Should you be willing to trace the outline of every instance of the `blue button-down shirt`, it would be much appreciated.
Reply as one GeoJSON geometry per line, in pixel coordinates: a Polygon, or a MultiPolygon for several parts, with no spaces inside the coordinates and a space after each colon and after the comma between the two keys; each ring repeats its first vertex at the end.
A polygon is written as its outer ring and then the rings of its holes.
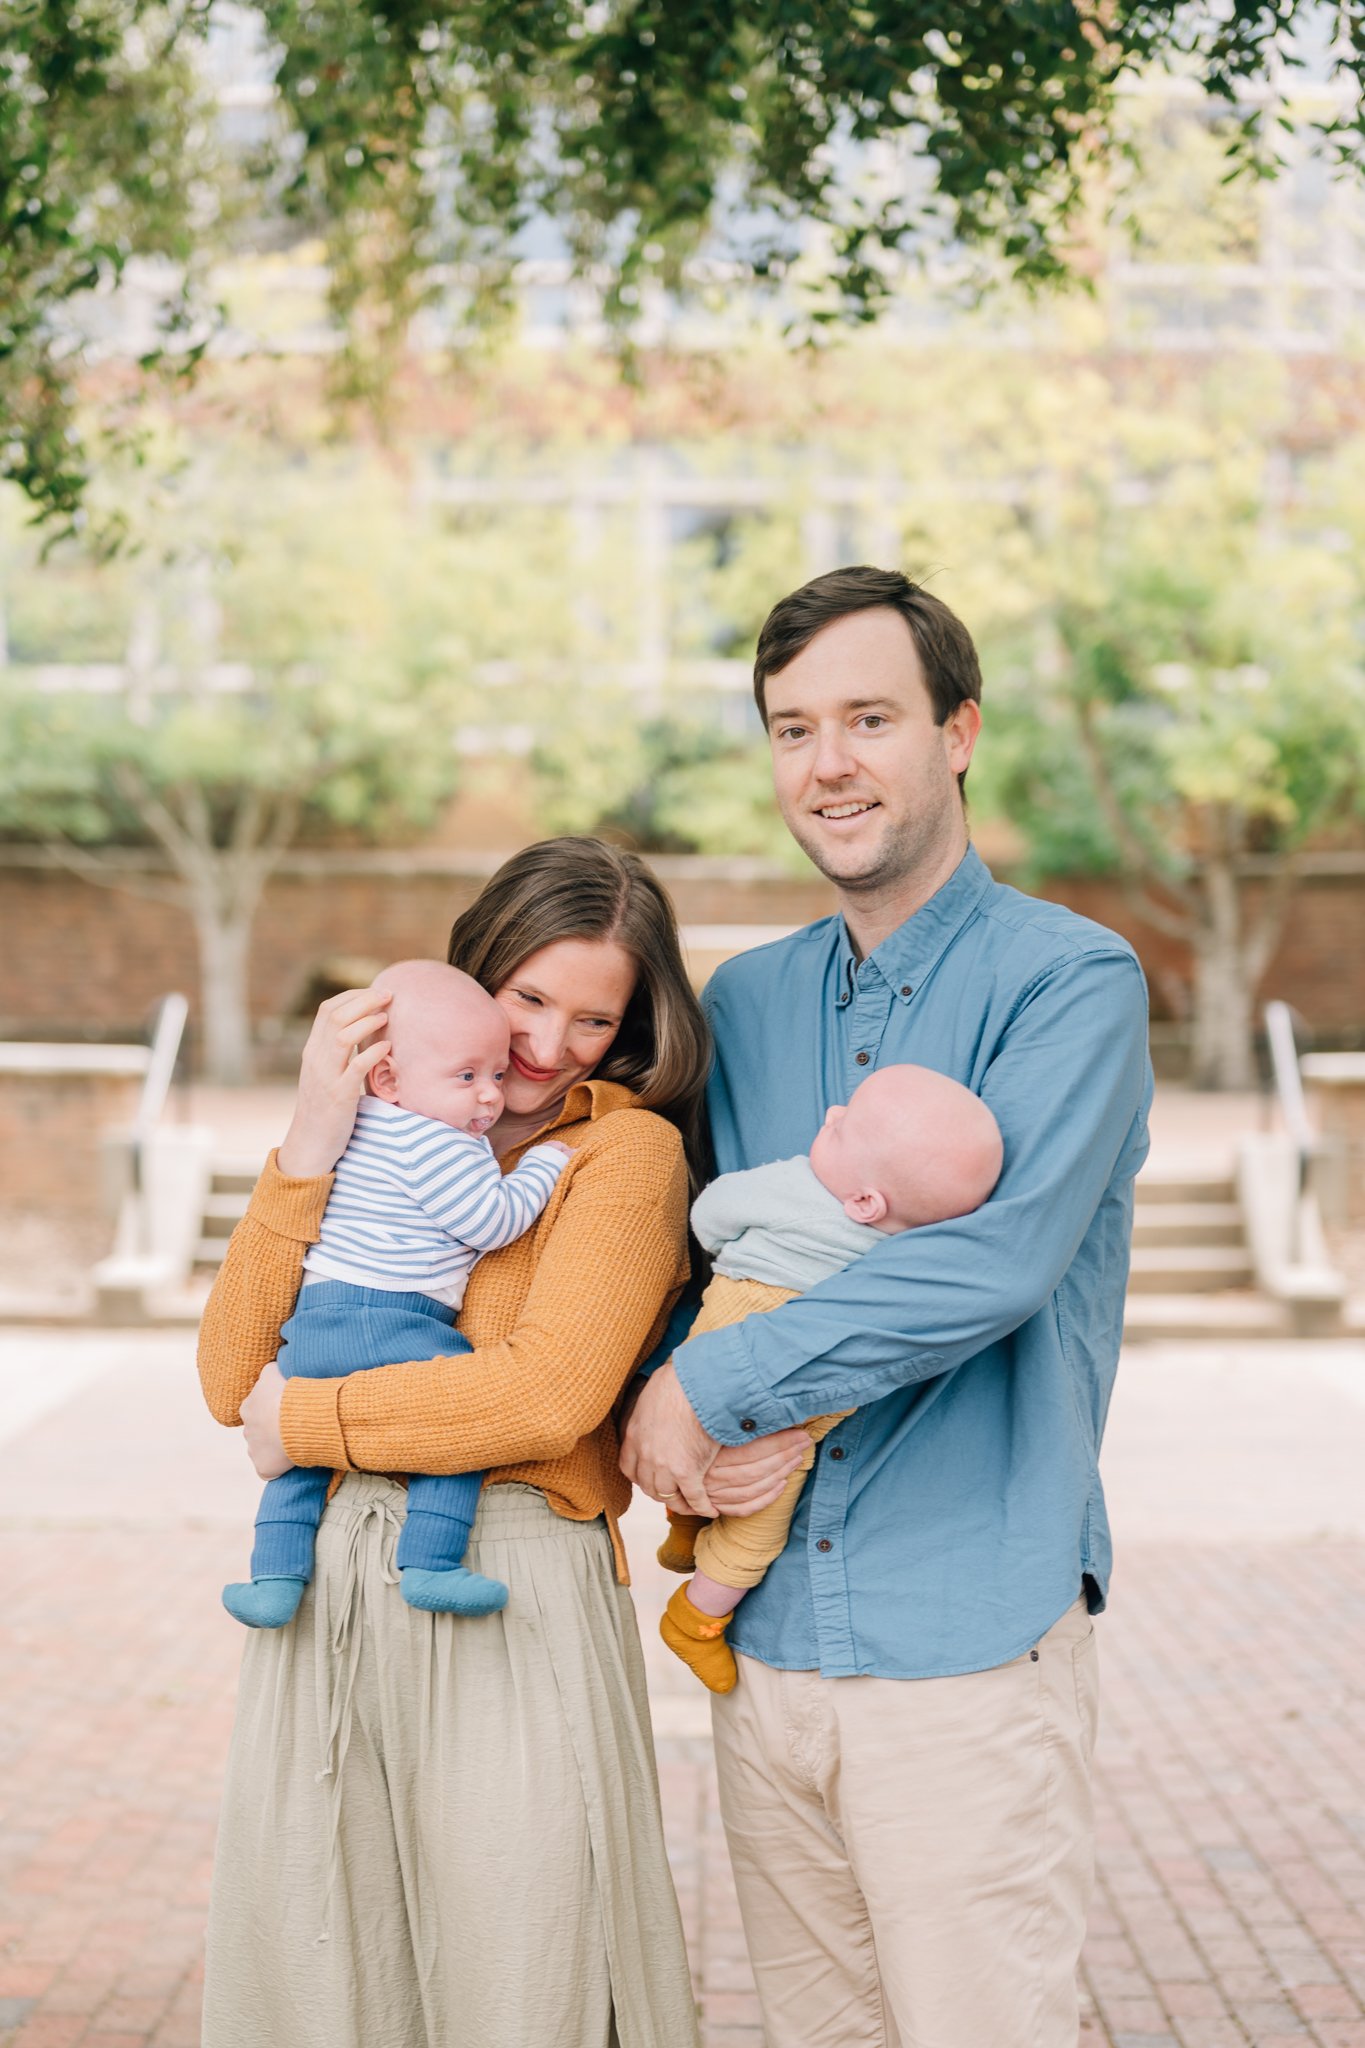
{"type": "Polygon", "coordinates": [[[990,1104],[1004,1137],[1004,1171],[991,1201],[967,1217],[898,1234],[788,1305],[687,1342],[674,1356],[681,1384],[710,1434],[732,1446],[833,1409],[857,1408],[821,1445],[783,1554],[741,1605],[728,1637],[737,1649],[770,1665],[837,1675],[936,1676],[990,1668],[1022,1654],[1085,1589],[1093,1611],[1104,1605],[1111,1547],[1097,1460],[1118,1355],[1129,1258],[1133,1179],[1146,1154],[1150,1086],[1144,981],[1132,950],[1113,932],[997,883],[972,850],[937,894],[860,963],[838,916],[726,963],[703,996],[718,1048],[708,1103],[719,1170],[750,1167],[807,1150],[825,1114],[877,1066],[912,1061],[952,1075],[990,1104]]]}

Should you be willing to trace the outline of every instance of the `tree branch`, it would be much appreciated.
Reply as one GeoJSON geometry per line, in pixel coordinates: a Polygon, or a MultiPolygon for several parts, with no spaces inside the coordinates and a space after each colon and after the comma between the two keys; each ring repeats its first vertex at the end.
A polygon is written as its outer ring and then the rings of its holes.
{"type": "Polygon", "coordinates": [[[138,771],[128,762],[115,762],[112,771],[115,787],[169,854],[175,866],[186,876],[195,875],[199,868],[198,851],[191,837],[138,771]]]}
{"type": "Polygon", "coordinates": [[[189,837],[195,848],[211,856],[215,852],[212,818],[207,798],[201,785],[195,781],[176,785],[176,794],[181,807],[189,837]]]}
{"type": "Polygon", "coordinates": [[[277,800],[273,817],[263,843],[273,857],[277,857],[287,850],[296,835],[302,813],[303,803],[300,797],[287,793],[277,800]]]}
{"type": "Polygon", "coordinates": [[[1184,942],[1191,942],[1201,921],[1195,912],[1176,911],[1161,903],[1152,895],[1149,887],[1144,886],[1133,876],[1124,873],[1122,882],[1125,898],[1138,918],[1163,934],[1184,942]]]}
{"type": "MultiPolygon", "coordinates": [[[[1120,852],[1132,872],[1130,880],[1135,888],[1140,882],[1148,888],[1155,884],[1167,890],[1179,900],[1191,919],[1198,918],[1198,901],[1194,891],[1174,877],[1165,874],[1125,811],[1112,782],[1094,724],[1093,705],[1083,701],[1077,704],[1077,721],[1082,750],[1097,797],[1120,852]]],[[[1160,913],[1150,920],[1158,929],[1169,930],[1160,913]]],[[[1188,927],[1183,927],[1175,935],[1188,936],[1188,927]]]]}
{"type": "Polygon", "coordinates": [[[1289,906],[1299,878],[1297,858],[1288,854],[1271,880],[1262,908],[1243,946],[1242,952],[1244,971],[1249,986],[1253,988],[1260,982],[1270,964],[1282,936],[1289,906]]]}
{"type": "Polygon", "coordinates": [[[188,895],[182,884],[107,871],[97,856],[60,834],[44,841],[48,851],[68,870],[94,885],[170,904],[182,909],[188,908],[188,895]]]}
{"type": "Polygon", "coordinates": [[[295,837],[302,806],[301,801],[290,793],[277,797],[272,805],[259,789],[254,787],[245,794],[233,821],[230,850],[222,856],[232,878],[233,915],[251,914],[272,871],[295,837]]]}
{"type": "Polygon", "coordinates": [[[248,854],[256,850],[260,833],[261,822],[266,813],[265,800],[258,786],[251,784],[244,791],[236,806],[229,838],[231,851],[235,854],[248,854]]]}

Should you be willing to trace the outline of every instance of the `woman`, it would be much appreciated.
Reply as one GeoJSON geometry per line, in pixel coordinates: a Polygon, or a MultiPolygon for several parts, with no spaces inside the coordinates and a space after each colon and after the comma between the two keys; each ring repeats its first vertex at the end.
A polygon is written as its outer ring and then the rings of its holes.
{"type": "Polygon", "coordinates": [[[665,895],[636,858],[588,839],[546,841],[509,860],[453,928],[448,958],[483,982],[509,1015],[512,1047],[504,1116],[489,1135],[509,1164],[535,1135],[558,1137],[574,1151],[546,1213],[526,1236],[475,1266],[460,1317],[474,1354],[369,1370],[342,1381],[283,1380],[273,1362],[363,1082],[384,1041],[354,1054],[386,1021],[366,992],[325,1003],[305,1053],[297,1113],[232,1242],[203,1323],[199,1370],[209,1408],[227,1425],[246,1417],[253,1457],[265,1477],[292,1462],[341,1472],[319,1533],[315,1579],[293,1625],[248,1636],[218,1846],[209,1932],[203,2048],[687,2048],[697,2036],[681,1930],[664,1851],[638,1641],[617,1524],[630,1492],[619,1472],[614,1407],[685,1282],[688,1185],[699,1177],[707,1039],[665,895]],[[473,1622],[416,1612],[397,1596],[392,1559],[404,1488],[383,1473],[471,1471],[490,1467],[467,1562],[511,1587],[505,1612],[473,1622]]]}

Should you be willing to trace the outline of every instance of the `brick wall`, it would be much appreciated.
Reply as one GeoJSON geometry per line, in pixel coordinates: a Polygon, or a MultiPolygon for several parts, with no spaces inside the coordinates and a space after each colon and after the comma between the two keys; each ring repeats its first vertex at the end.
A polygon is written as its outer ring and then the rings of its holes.
{"type": "MultiPolygon", "coordinates": [[[[1294,1005],[1322,1043],[1365,1043],[1365,865],[1355,874],[1343,864],[1342,872],[1314,874],[1302,881],[1294,898],[1279,947],[1261,986],[1262,1001],[1280,998],[1294,1005]]],[[[1186,947],[1142,922],[1132,913],[1120,884],[1101,878],[1056,878],[1039,892],[1123,933],[1139,952],[1151,986],[1153,1019],[1162,1022],[1180,1018],[1183,990],[1188,988],[1189,960],[1186,947]]]]}
{"type": "Polygon", "coordinates": [[[59,1224],[68,1241],[68,1251],[77,1264],[89,1262],[111,1248],[114,1226],[103,1158],[104,1134],[127,1129],[137,1106],[141,1076],[98,1072],[7,1072],[0,1068],[0,1216],[7,1224],[14,1215],[59,1224]]]}
{"type": "MultiPolygon", "coordinates": [[[[12,856],[0,866],[0,1036],[123,1037],[135,1030],[160,994],[175,986],[197,996],[194,938],[187,915],[159,903],[89,884],[63,871],[25,865],[12,856]]],[[[251,1010],[268,1043],[298,1011],[315,971],[339,956],[377,964],[406,955],[442,955],[451,919],[477,895],[483,876],[451,865],[442,873],[391,855],[386,871],[374,871],[362,858],[308,862],[272,882],[256,924],[251,981],[251,1010]]],[[[1304,883],[1262,993],[1286,997],[1308,1019],[1323,1044],[1365,1041],[1365,872],[1316,876],[1304,883]]],[[[741,869],[741,879],[726,878],[719,863],[659,860],[658,867],[685,924],[797,924],[825,914],[833,905],[830,889],[819,881],[784,880],[741,869]]],[[[1117,885],[1099,879],[1060,879],[1043,892],[1130,937],[1148,969],[1157,1021],[1177,1020],[1188,964],[1179,945],[1136,921],[1117,885]]]]}

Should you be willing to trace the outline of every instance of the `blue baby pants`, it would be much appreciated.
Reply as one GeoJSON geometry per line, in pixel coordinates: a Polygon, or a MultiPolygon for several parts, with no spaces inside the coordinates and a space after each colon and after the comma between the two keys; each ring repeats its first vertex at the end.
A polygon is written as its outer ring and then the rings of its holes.
{"type": "MultiPolygon", "coordinates": [[[[294,1313],[283,1325],[278,1367],[285,1377],[333,1378],[381,1365],[471,1352],[472,1347],[454,1326],[454,1311],[423,1294],[390,1292],[334,1281],[315,1281],[302,1287],[294,1313]]],[[[317,1468],[295,1468],[266,1484],[256,1522],[251,1577],[312,1578],[316,1534],[332,1475],[317,1468]]],[[[409,1479],[407,1515],[395,1556],[398,1567],[443,1571],[461,1565],[478,1503],[484,1474],[479,1472],[449,1476],[416,1475],[409,1479]]]]}

